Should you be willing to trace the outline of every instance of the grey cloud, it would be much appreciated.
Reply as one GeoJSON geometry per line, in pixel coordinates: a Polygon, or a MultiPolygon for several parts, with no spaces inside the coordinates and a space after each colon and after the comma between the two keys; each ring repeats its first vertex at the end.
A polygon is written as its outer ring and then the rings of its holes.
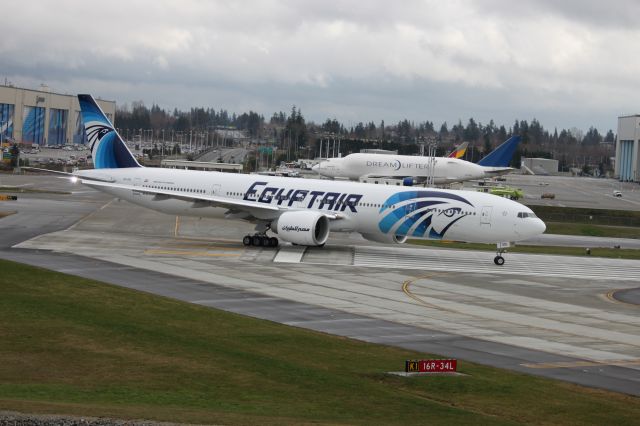
{"type": "Polygon", "coordinates": [[[569,22],[581,23],[593,27],[601,27],[637,29],[640,12],[640,3],[636,0],[619,0],[606,2],[598,0],[526,0],[507,2],[500,0],[480,0],[473,3],[474,8],[480,13],[505,17],[516,22],[520,20],[527,20],[544,16],[557,16],[569,22]]]}
{"type": "Polygon", "coordinates": [[[546,127],[587,127],[593,123],[603,130],[618,112],[634,110],[640,91],[635,83],[640,67],[640,48],[633,43],[640,33],[630,19],[640,16],[636,2],[624,0],[614,3],[536,0],[509,2],[494,0],[437,2],[415,0],[394,4],[377,0],[366,2],[281,1],[227,2],[133,2],[115,1],[98,13],[90,2],[62,0],[54,5],[45,1],[22,2],[11,7],[15,19],[4,21],[0,49],[3,60],[0,76],[28,84],[48,83],[52,88],[69,92],[99,91],[102,96],[122,103],[140,99],[167,107],[211,106],[238,111],[253,109],[267,115],[276,110],[288,111],[294,103],[316,122],[332,117],[351,122],[407,119],[455,122],[472,116],[486,123],[490,118],[509,126],[515,119],[539,118],[546,127]]]}

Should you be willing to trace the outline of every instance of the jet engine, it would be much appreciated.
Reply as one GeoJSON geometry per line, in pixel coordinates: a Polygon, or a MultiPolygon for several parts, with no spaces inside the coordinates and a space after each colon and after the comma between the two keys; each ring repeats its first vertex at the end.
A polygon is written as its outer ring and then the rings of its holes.
{"type": "Polygon", "coordinates": [[[282,214],[271,226],[271,230],[279,235],[282,240],[300,245],[313,246],[319,246],[324,245],[328,238],[329,234],[329,219],[324,215],[318,212],[308,211],[290,211],[282,214]]]}
{"type": "Polygon", "coordinates": [[[416,184],[416,182],[415,178],[411,177],[405,177],[402,182],[403,184],[403,186],[412,186],[416,184]]]}
{"type": "Polygon", "coordinates": [[[391,244],[401,244],[405,243],[407,239],[407,235],[395,235],[385,234],[379,233],[381,234],[375,233],[377,234],[361,234],[366,240],[375,242],[391,244]]]}

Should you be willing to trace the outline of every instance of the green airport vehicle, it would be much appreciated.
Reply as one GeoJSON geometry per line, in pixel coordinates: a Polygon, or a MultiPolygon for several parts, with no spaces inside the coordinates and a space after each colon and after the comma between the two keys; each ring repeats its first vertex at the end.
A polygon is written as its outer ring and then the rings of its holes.
{"type": "Polygon", "coordinates": [[[517,199],[523,198],[524,194],[523,190],[519,188],[515,188],[506,186],[498,186],[494,187],[491,187],[489,191],[491,194],[500,196],[514,200],[519,200],[517,199]]]}

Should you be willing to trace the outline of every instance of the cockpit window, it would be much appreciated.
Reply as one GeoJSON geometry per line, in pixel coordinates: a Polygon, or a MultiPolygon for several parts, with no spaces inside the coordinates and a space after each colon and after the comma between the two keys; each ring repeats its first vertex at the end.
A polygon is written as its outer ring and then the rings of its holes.
{"type": "Polygon", "coordinates": [[[532,212],[519,212],[517,216],[519,217],[517,218],[527,218],[529,217],[534,218],[537,216],[532,212]]]}

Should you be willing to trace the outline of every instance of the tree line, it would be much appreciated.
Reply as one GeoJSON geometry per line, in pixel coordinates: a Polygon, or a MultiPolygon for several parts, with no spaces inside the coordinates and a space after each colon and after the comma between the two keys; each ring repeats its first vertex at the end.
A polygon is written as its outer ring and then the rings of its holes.
{"type": "Polygon", "coordinates": [[[259,113],[252,111],[236,114],[223,109],[196,107],[186,111],[175,109],[169,112],[154,104],[150,109],[140,101],[116,109],[116,128],[133,130],[140,129],[149,130],[201,131],[224,127],[245,131],[252,140],[274,143],[286,152],[286,159],[301,156],[313,156],[319,154],[319,141],[340,139],[340,153],[344,155],[365,148],[373,148],[397,150],[400,154],[418,154],[421,145],[437,144],[437,155],[444,155],[456,145],[467,140],[469,145],[465,159],[475,162],[511,136],[520,134],[522,141],[512,163],[519,165],[521,156],[559,159],[561,169],[572,167],[597,167],[603,171],[611,168],[610,159],[616,137],[611,129],[603,135],[593,126],[585,132],[574,127],[566,129],[547,129],[536,119],[528,120],[515,120],[511,125],[497,124],[491,119],[486,125],[470,117],[465,124],[460,120],[453,124],[445,122],[437,126],[430,120],[416,122],[405,119],[391,124],[368,122],[359,122],[354,125],[346,126],[335,118],[327,119],[322,123],[307,122],[299,108],[294,105],[289,113],[280,111],[273,114],[268,121],[259,113]]]}

